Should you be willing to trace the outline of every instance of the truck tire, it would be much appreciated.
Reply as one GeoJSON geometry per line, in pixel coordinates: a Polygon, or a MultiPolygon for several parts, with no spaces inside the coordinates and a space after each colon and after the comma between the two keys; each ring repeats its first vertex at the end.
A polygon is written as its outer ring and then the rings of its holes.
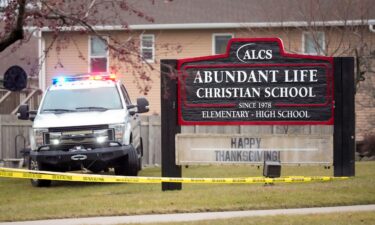
{"type": "Polygon", "coordinates": [[[127,156],[122,164],[116,167],[115,168],[115,173],[116,175],[133,176],[137,176],[138,174],[139,168],[139,164],[138,155],[136,149],[132,148],[130,148],[127,156]]]}
{"type": "MultiPolygon", "coordinates": [[[[32,186],[37,187],[49,187],[51,184],[51,180],[33,179],[29,180],[31,181],[32,186]]],[[[46,168],[41,165],[38,161],[34,160],[30,157],[28,165],[29,170],[38,170],[36,171],[43,170],[47,170],[46,168]]]]}

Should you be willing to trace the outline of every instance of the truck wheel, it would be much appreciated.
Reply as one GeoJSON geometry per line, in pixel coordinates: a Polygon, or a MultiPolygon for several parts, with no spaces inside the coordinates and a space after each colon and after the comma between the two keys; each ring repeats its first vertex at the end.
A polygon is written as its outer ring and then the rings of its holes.
{"type": "Polygon", "coordinates": [[[137,176],[139,169],[139,162],[137,152],[134,148],[130,148],[127,158],[125,158],[125,163],[117,167],[115,167],[115,173],[116,175],[133,176],[137,176]]]}
{"type": "MultiPolygon", "coordinates": [[[[37,187],[49,187],[51,184],[51,180],[32,179],[31,179],[31,182],[32,186],[37,187]]],[[[40,170],[46,170],[46,168],[45,168],[39,163],[37,161],[30,158],[29,160],[29,164],[28,166],[29,170],[35,170],[39,171],[40,170]]]]}

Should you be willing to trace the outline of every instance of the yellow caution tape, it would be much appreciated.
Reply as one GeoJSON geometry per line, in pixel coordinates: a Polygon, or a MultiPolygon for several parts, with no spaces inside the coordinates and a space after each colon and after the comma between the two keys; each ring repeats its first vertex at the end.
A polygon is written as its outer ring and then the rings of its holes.
{"type": "Polygon", "coordinates": [[[277,183],[307,182],[316,181],[323,181],[344,180],[349,178],[347,177],[340,177],[320,176],[306,177],[300,176],[276,178],[254,177],[232,178],[181,178],[159,177],[143,177],[139,176],[135,177],[129,176],[100,175],[92,174],[86,174],[70,173],[58,172],[40,171],[20,169],[6,168],[0,168],[0,177],[15,178],[33,179],[56,180],[63,181],[86,182],[115,183],[160,183],[164,182],[175,183],[201,183],[210,184],[214,183],[219,184],[244,184],[277,183]]]}

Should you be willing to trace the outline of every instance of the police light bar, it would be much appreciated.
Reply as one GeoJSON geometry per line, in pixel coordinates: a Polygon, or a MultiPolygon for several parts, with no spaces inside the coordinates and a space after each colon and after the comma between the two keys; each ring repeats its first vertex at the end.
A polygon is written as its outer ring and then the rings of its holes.
{"type": "Polygon", "coordinates": [[[109,80],[116,81],[116,75],[114,74],[83,74],[85,75],[69,76],[64,76],[56,77],[52,79],[52,83],[53,85],[76,81],[93,80],[102,81],[109,80]]]}

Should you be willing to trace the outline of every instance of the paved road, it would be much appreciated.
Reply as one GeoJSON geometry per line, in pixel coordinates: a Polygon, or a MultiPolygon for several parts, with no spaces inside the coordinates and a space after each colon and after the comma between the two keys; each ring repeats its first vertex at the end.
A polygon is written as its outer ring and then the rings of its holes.
{"type": "Polygon", "coordinates": [[[110,225],[122,223],[140,223],[163,222],[175,222],[192,221],[216,219],[221,219],[245,217],[260,216],[290,215],[313,214],[333,213],[340,212],[370,211],[375,211],[375,204],[371,205],[344,206],[334,207],[305,208],[293,209],[286,209],[264,210],[235,211],[219,212],[195,213],[165,214],[144,215],[128,216],[95,217],[83,218],[58,219],[52,220],[25,221],[23,222],[12,222],[0,223],[0,225],[85,225],[83,224],[92,225],[110,225]]]}

